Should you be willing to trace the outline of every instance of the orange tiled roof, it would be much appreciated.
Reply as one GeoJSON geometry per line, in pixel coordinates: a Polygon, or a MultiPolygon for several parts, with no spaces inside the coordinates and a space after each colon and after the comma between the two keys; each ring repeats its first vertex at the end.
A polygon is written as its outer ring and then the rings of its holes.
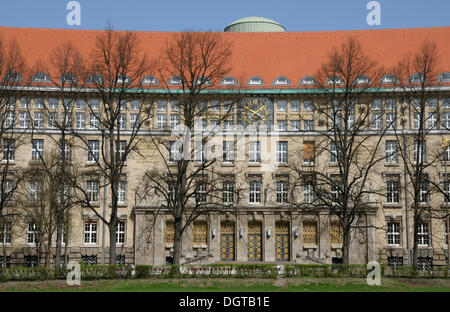
{"type": "MultiPolygon", "coordinates": [[[[348,35],[353,35],[363,44],[364,52],[386,68],[394,66],[403,57],[417,50],[424,39],[435,40],[441,53],[440,64],[442,71],[450,71],[450,27],[437,27],[433,28],[341,31],[301,32],[251,33],[221,33],[224,37],[233,40],[232,70],[231,75],[244,83],[252,76],[260,76],[264,81],[266,86],[270,86],[275,78],[282,75],[290,79],[292,86],[298,86],[299,80],[306,75],[313,75],[324,61],[326,54],[332,47],[340,45],[348,35]]],[[[56,47],[67,40],[71,40],[84,57],[88,57],[96,37],[102,31],[94,30],[16,28],[0,27],[0,36],[5,39],[14,38],[19,44],[29,66],[33,66],[37,62],[47,63],[50,52],[56,47]]],[[[136,32],[142,48],[151,56],[157,56],[165,45],[168,38],[175,33],[167,32],[140,31],[136,32]]]]}

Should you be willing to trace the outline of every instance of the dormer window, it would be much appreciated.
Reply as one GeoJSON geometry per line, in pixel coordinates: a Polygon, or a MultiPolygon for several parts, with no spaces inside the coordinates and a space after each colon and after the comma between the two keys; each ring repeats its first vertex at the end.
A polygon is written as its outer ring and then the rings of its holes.
{"type": "Polygon", "coordinates": [[[306,76],[302,78],[299,83],[301,85],[314,85],[316,84],[316,80],[311,76],[306,76]]]}
{"type": "Polygon", "coordinates": [[[392,84],[399,83],[399,81],[397,77],[395,75],[391,74],[387,74],[381,79],[381,83],[384,84],[392,84]]]}
{"type": "Polygon", "coordinates": [[[15,82],[19,82],[22,81],[23,78],[22,77],[18,72],[12,71],[8,71],[10,72],[6,73],[3,79],[5,81],[15,82]]]}
{"type": "Polygon", "coordinates": [[[450,82],[450,72],[444,72],[439,75],[437,80],[440,82],[450,82]]]}
{"type": "Polygon", "coordinates": [[[276,78],[275,79],[272,84],[273,85],[283,85],[287,86],[290,85],[290,80],[287,78],[283,76],[280,76],[276,78]]]}
{"type": "Polygon", "coordinates": [[[104,84],[105,80],[104,79],[100,74],[94,73],[88,77],[86,81],[87,83],[104,84]]]}
{"type": "Polygon", "coordinates": [[[228,76],[224,78],[220,81],[219,85],[225,86],[230,85],[236,85],[238,84],[237,80],[234,77],[228,76]]]}
{"type": "Polygon", "coordinates": [[[252,77],[247,81],[247,85],[252,86],[262,86],[264,85],[264,81],[259,77],[257,76],[253,76],[255,77],[252,77]]]}
{"type": "Polygon", "coordinates": [[[424,82],[424,76],[421,74],[419,73],[416,73],[412,74],[409,78],[409,82],[412,83],[419,83],[424,82]]]}
{"type": "Polygon", "coordinates": [[[77,78],[74,74],[70,73],[66,73],[62,75],[60,79],[60,82],[64,82],[75,83],[77,82],[77,78]]]}
{"type": "Polygon", "coordinates": [[[212,84],[212,83],[209,78],[205,77],[199,77],[196,82],[197,85],[211,86],[212,84]]]}
{"type": "Polygon", "coordinates": [[[130,77],[124,75],[120,75],[117,79],[117,83],[122,84],[127,84],[132,82],[130,81],[132,81],[130,77]]]}
{"type": "Polygon", "coordinates": [[[370,84],[371,82],[370,78],[364,75],[360,75],[362,76],[358,76],[355,80],[354,83],[357,84],[370,84]]]}
{"type": "Polygon", "coordinates": [[[334,85],[339,84],[343,84],[344,82],[342,78],[338,76],[331,76],[333,77],[329,77],[326,82],[327,85],[333,84],[334,85]]]}
{"type": "Polygon", "coordinates": [[[158,79],[153,76],[149,75],[150,76],[145,76],[142,80],[142,84],[154,85],[158,85],[159,83],[158,79]]]}
{"type": "Polygon", "coordinates": [[[33,82],[50,82],[50,76],[45,73],[39,72],[35,74],[32,79],[33,82]]]}
{"type": "Polygon", "coordinates": [[[168,84],[171,85],[181,85],[181,81],[180,77],[176,76],[171,77],[168,81],[168,84]]]}

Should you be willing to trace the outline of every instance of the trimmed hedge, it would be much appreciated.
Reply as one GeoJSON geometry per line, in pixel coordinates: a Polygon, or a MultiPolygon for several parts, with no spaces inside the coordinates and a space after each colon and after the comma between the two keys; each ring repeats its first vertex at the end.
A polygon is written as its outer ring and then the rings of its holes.
{"type": "Polygon", "coordinates": [[[285,267],[287,277],[366,277],[368,272],[371,271],[366,269],[366,265],[351,265],[337,264],[333,265],[323,264],[287,264],[285,267]]]}
{"type": "Polygon", "coordinates": [[[208,264],[204,265],[184,265],[180,266],[176,265],[155,266],[147,265],[136,265],[136,278],[148,278],[153,277],[157,278],[178,277],[227,277],[240,278],[251,277],[272,278],[276,278],[278,274],[278,269],[276,264],[208,264]]]}

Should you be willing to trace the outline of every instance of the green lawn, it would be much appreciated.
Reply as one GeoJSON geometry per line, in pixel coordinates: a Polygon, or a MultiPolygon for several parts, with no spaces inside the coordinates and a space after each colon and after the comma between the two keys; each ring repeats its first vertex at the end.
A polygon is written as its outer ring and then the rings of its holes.
{"type": "Polygon", "coordinates": [[[124,292],[209,292],[231,291],[236,292],[275,292],[280,291],[287,292],[362,292],[380,291],[390,292],[397,291],[404,292],[417,291],[450,292],[450,279],[404,279],[382,278],[382,286],[368,286],[365,279],[357,278],[289,278],[267,279],[231,279],[209,278],[185,278],[181,279],[107,280],[95,281],[81,281],[81,286],[68,286],[65,281],[8,282],[0,284],[0,292],[13,291],[45,291],[49,292],[62,291],[89,291],[124,292]]]}

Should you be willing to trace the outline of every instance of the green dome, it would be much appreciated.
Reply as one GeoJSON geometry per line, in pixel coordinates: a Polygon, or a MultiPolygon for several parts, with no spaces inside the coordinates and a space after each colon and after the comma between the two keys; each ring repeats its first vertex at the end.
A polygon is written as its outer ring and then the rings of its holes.
{"type": "Polygon", "coordinates": [[[234,22],[225,27],[224,31],[227,32],[284,32],[286,31],[285,27],[275,21],[267,18],[259,17],[245,17],[234,22]]]}

